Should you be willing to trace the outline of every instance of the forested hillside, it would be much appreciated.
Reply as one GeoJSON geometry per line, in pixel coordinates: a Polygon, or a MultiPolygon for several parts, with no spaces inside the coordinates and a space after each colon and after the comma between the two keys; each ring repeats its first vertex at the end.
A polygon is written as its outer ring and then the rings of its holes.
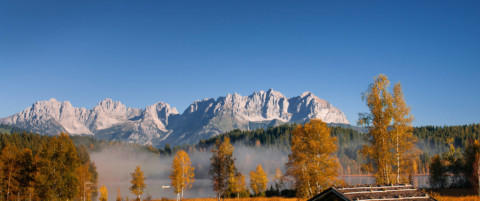
{"type": "MultiPolygon", "coordinates": [[[[466,147],[469,139],[479,139],[480,135],[480,124],[469,124],[471,125],[453,126],[433,126],[415,127],[413,133],[418,139],[416,146],[418,150],[418,156],[414,164],[417,174],[424,174],[428,173],[428,166],[430,162],[430,158],[436,154],[447,152],[449,149],[449,143],[453,143],[454,147],[461,151],[466,147]]],[[[288,153],[290,148],[291,131],[298,125],[293,124],[289,125],[283,125],[266,129],[259,129],[251,131],[246,131],[234,130],[207,140],[202,140],[194,147],[198,150],[204,150],[213,145],[216,139],[220,139],[225,136],[231,139],[232,144],[243,144],[249,146],[262,146],[274,149],[288,153]]],[[[333,125],[331,128],[332,135],[338,139],[338,149],[337,153],[341,166],[342,175],[363,174],[360,167],[364,160],[358,152],[367,142],[366,135],[358,128],[350,128],[333,125]]],[[[183,147],[183,149],[192,149],[187,147],[183,147]]]]}
{"type": "Polygon", "coordinates": [[[1,200],[70,200],[74,198],[83,198],[93,196],[95,191],[97,180],[97,174],[95,165],[90,160],[89,151],[83,146],[75,147],[68,135],[63,133],[53,137],[29,133],[14,133],[10,134],[6,133],[0,134],[0,179],[0,192],[1,200]]]}
{"type": "MultiPolygon", "coordinates": [[[[257,147],[259,146],[277,151],[286,155],[288,155],[290,148],[291,131],[298,125],[294,124],[286,124],[266,129],[246,130],[234,130],[206,140],[202,140],[196,144],[190,145],[177,146],[173,147],[168,144],[162,148],[157,149],[148,145],[147,146],[114,141],[99,140],[89,136],[72,136],[71,138],[76,146],[79,153],[83,150],[87,150],[91,152],[96,152],[109,147],[127,147],[132,150],[149,152],[156,154],[160,157],[164,155],[171,155],[179,150],[185,150],[188,152],[208,152],[214,144],[216,140],[225,137],[229,137],[234,146],[243,145],[249,147],[257,147]]],[[[451,143],[458,151],[462,151],[468,143],[469,138],[479,139],[480,135],[480,124],[469,124],[471,125],[453,126],[431,126],[415,127],[413,133],[418,139],[416,144],[418,149],[418,156],[414,162],[415,173],[422,174],[427,174],[430,158],[436,154],[440,154],[448,151],[451,143]]],[[[341,175],[351,175],[362,174],[361,164],[365,161],[358,152],[367,142],[366,134],[360,131],[366,130],[356,127],[344,127],[330,124],[332,135],[337,138],[338,150],[336,154],[341,165],[341,175]]],[[[33,134],[19,134],[5,135],[0,135],[0,145],[2,149],[7,143],[14,143],[20,148],[28,148],[32,150],[33,156],[41,151],[42,145],[52,137],[45,137],[33,134]]],[[[16,130],[12,126],[8,130],[16,130]]]]}

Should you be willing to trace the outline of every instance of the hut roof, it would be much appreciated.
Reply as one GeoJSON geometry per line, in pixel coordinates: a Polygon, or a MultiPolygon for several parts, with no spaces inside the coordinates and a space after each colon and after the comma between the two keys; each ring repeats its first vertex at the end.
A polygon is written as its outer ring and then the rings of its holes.
{"type": "Polygon", "coordinates": [[[411,185],[407,184],[406,185],[376,186],[367,185],[346,187],[332,187],[326,190],[314,197],[308,200],[309,201],[335,200],[356,201],[396,201],[400,200],[407,201],[437,201],[433,198],[432,198],[425,193],[411,185]],[[336,199],[331,199],[334,197],[336,199]]]}

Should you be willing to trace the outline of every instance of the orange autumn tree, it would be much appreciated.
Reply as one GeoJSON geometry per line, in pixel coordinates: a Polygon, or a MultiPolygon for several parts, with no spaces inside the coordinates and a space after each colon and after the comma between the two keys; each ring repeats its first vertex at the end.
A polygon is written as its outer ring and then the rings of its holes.
{"type": "Polygon", "coordinates": [[[130,187],[130,191],[137,196],[137,199],[135,199],[139,201],[141,200],[141,196],[143,193],[143,191],[146,186],[145,182],[144,181],[145,177],[143,176],[143,172],[140,167],[141,166],[137,166],[134,172],[135,173],[131,173],[132,178],[131,182],[132,186],[130,187]]]}
{"type": "Polygon", "coordinates": [[[20,174],[18,165],[19,149],[15,146],[10,146],[8,143],[2,150],[0,156],[0,178],[1,200],[16,200],[17,198],[15,197],[19,191],[19,183],[18,178],[20,174]]]}
{"type": "Polygon", "coordinates": [[[253,192],[255,196],[264,196],[264,192],[266,191],[268,182],[267,176],[262,167],[261,164],[259,164],[256,169],[256,171],[250,171],[250,187],[253,192]]]}
{"type": "Polygon", "coordinates": [[[185,189],[190,189],[194,180],[194,168],[191,163],[190,159],[188,155],[185,151],[181,150],[176,153],[176,154],[173,160],[172,165],[171,176],[170,174],[171,184],[174,187],[174,191],[177,195],[177,200],[182,199],[183,199],[184,188],[185,189]]]}
{"type": "Polygon", "coordinates": [[[223,141],[217,139],[215,143],[215,147],[211,151],[213,155],[210,159],[211,160],[211,164],[209,172],[212,178],[213,188],[219,201],[221,197],[228,196],[229,192],[227,191],[232,188],[232,177],[234,177],[238,171],[235,166],[235,158],[233,157],[234,147],[230,143],[230,138],[224,137],[223,141]]]}
{"type": "Polygon", "coordinates": [[[77,167],[76,171],[78,182],[79,180],[80,185],[78,185],[78,191],[80,195],[80,200],[84,201],[91,200],[92,190],[92,185],[90,181],[92,180],[92,174],[89,170],[90,163],[89,165],[88,161],[86,164],[83,164],[78,167],[77,167]]]}
{"type": "Polygon", "coordinates": [[[100,196],[99,200],[102,201],[107,201],[108,199],[108,191],[106,187],[105,186],[104,184],[99,190],[100,192],[100,196]]]}
{"type": "Polygon", "coordinates": [[[291,148],[291,152],[287,166],[287,174],[294,178],[294,184],[297,191],[297,197],[310,198],[327,188],[339,182],[337,178],[339,165],[334,154],[336,152],[337,148],[336,142],[337,138],[331,136],[331,131],[325,122],[318,119],[313,119],[304,125],[299,125],[292,131],[291,148]]]}
{"type": "Polygon", "coordinates": [[[390,131],[394,137],[395,157],[395,162],[394,166],[395,174],[395,183],[399,184],[409,182],[410,175],[414,173],[415,169],[414,162],[415,161],[411,159],[414,158],[416,154],[416,149],[414,145],[417,139],[413,134],[413,130],[412,123],[414,118],[410,113],[410,107],[406,105],[406,101],[402,92],[401,85],[400,83],[395,83],[393,90],[393,110],[393,120],[392,118],[393,123],[390,131]]]}
{"type": "Polygon", "coordinates": [[[415,154],[414,143],[416,139],[413,135],[413,130],[412,125],[413,117],[410,113],[410,107],[406,105],[400,83],[395,84],[393,91],[393,96],[389,91],[390,82],[386,75],[380,74],[369,87],[362,97],[365,100],[370,111],[372,125],[369,129],[370,141],[370,145],[365,145],[361,151],[362,155],[367,159],[367,163],[363,165],[363,169],[374,174],[375,179],[377,184],[396,184],[406,182],[413,171],[412,159],[415,154]]]}
{"type": "Polygon", "coordinates": [[[246,176],[239,172],[237,172],[234,178],[234,183],[232,189],[232,193],[236,194],[237,198],[243,197],[247,197],[249,196],[249,192],[246,186],[245,177],[246,176]]]}

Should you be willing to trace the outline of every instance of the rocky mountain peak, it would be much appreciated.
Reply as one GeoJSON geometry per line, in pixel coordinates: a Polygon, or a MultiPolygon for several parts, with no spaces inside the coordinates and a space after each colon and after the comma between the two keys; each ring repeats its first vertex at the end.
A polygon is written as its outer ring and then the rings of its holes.
{"type": "Polygon", "coordinates": [[[312,92],[308,91],[306,91],[299,96],[302,98],[312,96],[314,96],[312,92]]]}
{"type": "Polygon", "coordinates": [[[204,139],[235,129],[250,129],[265,128],[284,123],[303,123],[313,118],[319,118],[328,123],[349,123],[342,111],[310,92],[306,92],[297,97],[287,98],[281,93],[272,89],[256,92],[244,97],[238,93],[228,94],[224,97],[211,98],[195,101],[180,115],[177,109],[164,102],[158,102],[142,109],[128,108],[119,101],[115,101],[109,98],[101,101],[92,109],[78,108],[74,107],[67,101],[60,102],[53,98],[47,101],[39,101],[23,111],[12,116],[0,119],[0,124],[6,124],[15,126],[35,132],[47,134],[55,134],[66,131],[71,134],[90,134],[102,139],[115,140],[160,146],[165,143],[176,144],[194,143],[199,139],[204,139]]]}

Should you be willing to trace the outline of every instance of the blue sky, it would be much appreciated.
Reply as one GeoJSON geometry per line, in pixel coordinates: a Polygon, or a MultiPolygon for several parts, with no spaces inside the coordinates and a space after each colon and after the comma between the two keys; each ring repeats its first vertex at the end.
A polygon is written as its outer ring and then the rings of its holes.
{"type": "Polygon", "coordinates": [[[182,111],[195,100],[237,92],[243,95],[272,88],[292,98],[308,90],[344,111],[351,123],[355,122],[358,112],[368,111],[360,95],[379,73],[386,74],[392,82],[402,82],[405,96],[415,118],[414,125],[448,125],[480,123],[480,1],[252,1],[40,1],[6,0],[0,2],[0,85],[2,89],[0,100],[0,118],[16,113],[38,100],[58,99],[70,101],[73,106],[91,108],[106,97],[118,100],[130,107],[144,107],[160,101],[166,102],[182,111]]]}

